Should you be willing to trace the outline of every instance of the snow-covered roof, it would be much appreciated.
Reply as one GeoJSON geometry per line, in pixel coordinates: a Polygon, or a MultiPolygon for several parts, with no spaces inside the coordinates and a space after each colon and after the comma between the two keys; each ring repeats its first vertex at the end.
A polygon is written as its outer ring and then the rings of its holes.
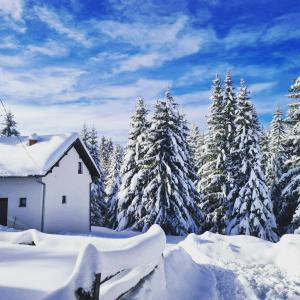
{"type": "Polygon", "coordinates": [[[85,163],[93,176],[99,176],[99,171],[83,143],[80,139],[78,133],[69,133],[67,134],[45,135],[39,135],[37,143],[30,146],[28,142],[30,137],[26,136],[22,136],[18,137],[14,136],[10,137],[0,137],[0,176],[5,177],[10,177],[41,176],[46,175],[51,169],[70,148],[74,145],[74,146],[85,163]]]}

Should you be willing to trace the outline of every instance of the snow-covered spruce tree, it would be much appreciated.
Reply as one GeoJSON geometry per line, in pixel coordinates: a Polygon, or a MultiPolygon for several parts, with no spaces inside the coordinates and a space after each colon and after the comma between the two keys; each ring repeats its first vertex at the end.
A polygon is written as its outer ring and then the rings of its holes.
{"type": "Polygon", "coordinates": [[[117,229],[122,230],[131,227],[145,209],[143,207],[142,202],[142,198],[146,180],[144,168],[145,145],[146,133],[149,126],[147,119],[147,110],[145,106],[143,98],[138,98],[135,111],[131,118],[131,128],[129,132],[128,143],[125,152],[124,160],[121,169],[121,184],[118,196],[117,219],[117,229]]]}
{"type": "Polygon", "coordinates": [[[208,122],[208,132],[205,138],[204,165],[199,169],[198,173],[200,180],[199,184],[197,188],[201,195],[201,200],[200,207],[202,210],[205,218],[203,226],[203,230],[208,230],[213,232],[224,233],[226,221],[227,202],[226,199],[226,171],[225,164],[226,156],[225,152],[226,140],[225,120],[224,111],[224,105],[222,93],[221,81],[218,74],[213,81],[211,98],[212,103],[209,109],[208,122]]]}
{"type": "MultiPolygon", "coordinates": [[[[260,146],[262,153],[262,157],[261,164],[262,170],[265,175],[267,174],[267,169],[269,153],[269,145],[270,133],[262,127],[261,131],[260,146]]],[[[268,179],[267,182],[268,184],[268,179]]]]}
{"type": "MultiPolygon", "coordinates": [[[[285,161],[283,174],[278,184],[281,189],[281,200],[279,203],[277,219],[278,221],[280,231],[282,234],[287,233],[300,233],[300,159],[300,101],[289,104],[289,108],[288,117],[286,121],[288,129],[286,136],[285,153],[287,157],[286,161],[285,161]]],[[[289,91],[289,98],[300,100],[299,90],[300,82],[299,76],[294,82],[289,91]]]]}
{"type": "Polygon", "coordinates": [[[288,104],[289,108],[288,111],[288,115],[286,119],[285,118],[285,123],[287,126],[287,133],[291,132],[292,135],[293,128],[300,120],[300,75],[298,78],[294,80],[294,84],[290,87],[288,97],[297,101],[292,103],[288,104]]]}
{"type": "Polygon", "coordinates": [[[224,102],[223,107],[224,121],[223,125],[224,125],[226,137],[226,141],[224,149],[225,156],[224,161],[225,159],[226,179],[226,195],[229,195],[228,200],[230,199],[230,195],[234,189],[234,187],[232,184],[235,171],[235,162],[232,157],[231,153],[234,141],[236,136],[235,131],[235,122],[237,106],[237,101],[230,72],[228,70],[224,83],[224,102]]]}
{"type": "Polygon", "coordinates": [[[192,124],[190,131],[189,129],[188,139],[187,139],[190,151],[191,151],[191,158],[192,158],[196,173],[198,173],[198,170],[202,167],[203,163],[203,156],[204,148],[203,150],[204,142],[204,137],[202,133],[201,135],[199,128],[194,124],[192,124]]]}
{"type": "Polygon", "coordinates": [[[165,99],[156,103],[154,115],[147,136],[147,152],[144,159],[147,184],[145,188],[141,206],[136,208],[140,215],[130,224],[130,229],[145,231],[153,224],[159,224],[167,234],[182,235],[192,232],[198,232],[201,222],[202,217],[199,209],[197,205],[199,201],[199,195],[196,190],[193,183],[195,174],[191,162],[190,154],[188,149],[187,142],[186,124],[183,115],[178,112],[177,105],[174,100],[169,91],[167,91],[165,99]]]}
{"type": "Polygon", "coordinates": [[[283,172],[284,164],[287,159],[286,152],[286,132],[281,110],[277,107],[272,119],[269,137],[269,150],[267,162],[266,174],[267,182],[271,192],[271,198],[273,202],[274,210],[276,217],[279,210],[280,210],[281,202],[281,194],[280,190],[279,181],[282,176],[283,172]]]}
{"type": "Polygon", "coordinates": [[[298,99],[300,99],[300,76],[294,80],[294,84],[290,87],[289,92],[289,98],[298,99]]]}
{"type": "Polygon", "coordinates": [[[117,213],[118,197],[118,193],[120,189],[121,182],[121,178],[120,171],[122,163],[123,157],[123,148],[119,145],[115,145],[112,155],[111,154],[110,166],[106,182],[106,201],[108,208],[108,218],[106,223],[109,228],[115,228],[117,224],[117,213]]]}
{"type": "Polygon", "coordinates": [[[100,160],[101,166],[102,164],[103,172],[106,179],[108,172],[110,165],[110,160],[111,156],[114,146],[112,141],[111,138],[107,138],[103,136],[101,139],[100,146],[100,153],[99,151],[100,160]]]}
{"type": "Polygon", "coordinates": [[[260,128],[255,109],[250,102],[249,93],[245,85],[244,81],[241,81],[241,86],[238,95],[238,101],[235,125],[237,134],[234,145],[233,154],[237,164],[235,180],[235,184],[238,188],[238,195],[234,202],[231,212],[231,216],[228,222],[226,233],[231,235],[242,234],[255,236],[272,241],[277,241],[276,224],[272,204],[261,166],[262,155],[259,143],[260,135],[260,128]]]}
{"type": "Polygon", "coordinates": [[[94,126],[90,132],[84,124],[81,134],[81,138],[85,144],[91,155],[100,172],[100,178],[94,178],[91,187],[91,224],[95,226],[104,226],[106,219],[107,210],[105,202],[104,177],[100,162],[99,156],[99,152],[98,137],[96,129],[95,130],[94,126]]]}
{"type": "Polygon", "coordinates": [[[14,114],[9,111],[8,113],[4,115],[4,118],[3,127],[1,131],[1,135],[4,136],[8,137],[13,136],[17,136],[20,134],[18,130],[17,129],[17,123],[14,119],[14,114]]]}

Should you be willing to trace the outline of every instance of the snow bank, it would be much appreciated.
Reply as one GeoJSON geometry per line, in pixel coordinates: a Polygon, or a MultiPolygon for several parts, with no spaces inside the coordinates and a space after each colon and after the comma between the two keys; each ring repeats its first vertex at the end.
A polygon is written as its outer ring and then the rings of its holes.
{"type": "Polygon", "coordinates": [[[88,244],[95,246],[102,258],[103,268],[102,272],[104,276],[110,276],[121,270],[133,268],[148,263],[157,262],[165,247],[166,239],[164,232],[158,225],[153,225],[146,233],[133,237],[120,239],[102,238],[90,236],[77,236],[63,235],[45,234],[33,229],[20,232],[0,232],[0,241],[5,241],[16,244],[25,243],[29,244],[33,242],[38,246],[46,248],[50,247],[58,250],[73,249],[79,249],[88,244]]]}
{"type": "Polygon", "coordinates": [[[204,265],[200,266],[194,263],[191,257],[180,247],[175,246],[172,250],[166,250],[164,253],[164,258],[160,263],[158,267],[148,279],[139,286],[130,292],[121,299],[124,299],[163,300],[186,299],[184,300],[206,299],[205,300],[217,299],[216,280],[214,274],[204,265]]]}
{"type": "MultiPolygon", "coordinates": [[[[22,273],[27,276],[19,276],[11,277],[11,280],[4,285],[9,289],[14,286],[18,291],[24,280],[28,283],[25,289],[32,290],[41,290],[39,295],[30,299],[41,299],[42,294],[46,300],[62,299],[67,300],[75,299],[74,291],[80,287],[87,291],[91,290],[95,274],[101,273],[102,280],[123,270],[122,280],[108,281],[103,292],[103,297],[108,300],[111,294],[119,296],[130,289],[146,275],[151,272],[158,263],[166,244],[166,238],[162,229],[157,225],[153,225],[146,233],[129,238],[118,239],[83,236],[55,235],[42,233],[33,229],[21,232],[0,232],[0,244],[7,248],[0,251],[4,263],[7,255],[12,247],[16,253],[10,257],[8,266],[13,265],[14,274],[22,273]],[[45,281],[41,280],[38,289],[36,287],[36,280],[42,272],[48,278],[56,277],[49,287],[45,281]],[[51,261],[52,270],[56,268],[60,275],[54,273],[49,277],[48,261],[51,261]],[[21,259],[27,262],[26,271],[19,262],[21,259]],[[36,246],[18,245],[22,243],[31,244],[33,241],[36,246]],[[40,256],[39,260],[35,261],[37,252],[40,256]],[[62,263],[61,257],[66,261],[62,263]]],[[[4,274],[5,266],[0,264],[0,273],[4,274]]],[[[14,294],[13,300],[23,299],[14,294]]]]}
{"type": "Polygon", "coordinates": [[[74,293],[78,288],[82,288],[85,292],[91,292],[95,278],[95,274],[101,273],[102,266],[101,263],[101,257],[98,252],[96,248],[92,245],[88,244],[80,251],[73,270],[69,277],[60,287],[43,298],[43,300],[53,300],[62,299],[66,300],[70,299],[76,299],[74,293]]]}
{"type": "Polygon", "coordinates": [[[273,243],[250,236],[226,236],[207,232],[201,235],[190,234],[183,240],[167,237],[172,244],[168,244],[164,254],[164,260],[160,262],[158,268],[142,283],[121,299],[165,300],[178,299],[204,299],[209,300],[220,299],[224,300],[261,299],[271,300],[276,299],[300,299],[300,235],[284,235],[278,243],[273,243]]]}

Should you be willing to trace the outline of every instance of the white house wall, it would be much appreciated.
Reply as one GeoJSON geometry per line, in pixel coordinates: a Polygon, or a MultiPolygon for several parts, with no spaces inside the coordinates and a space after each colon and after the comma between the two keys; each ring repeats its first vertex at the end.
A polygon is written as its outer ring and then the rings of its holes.
{"type": "Polygon", "coordinates": [[[45,206],[44,221],[44,231],[49,233],[62,231],[67,232],[86,232],[90,230],[90,187],[91,177],[87,168],[81,159],[73,146],[69,151],[61,160],[58,167],[54,167],[51,173],[42,179],[45,184],[46,182],[45,206]],[[83,174],[78,174],[78,162],[82,162],[82,166],[83,174]],[[62,204],[62,196],[66,195],[67,204],[62,204]]]}
{"type": "Polygon", "coordinates": [[[8,198],[8,226],[14,227],[20,229],[34,228],[40,230],[41,228],[42,197],[43,192],[43,188],[42,184],[37,182],[39,179],[32,177],[27,178],[0,178],[0,198],[8,198]],[[26,207],[19,207],[19,198],[26,197],[27,199],[26,207]]]}

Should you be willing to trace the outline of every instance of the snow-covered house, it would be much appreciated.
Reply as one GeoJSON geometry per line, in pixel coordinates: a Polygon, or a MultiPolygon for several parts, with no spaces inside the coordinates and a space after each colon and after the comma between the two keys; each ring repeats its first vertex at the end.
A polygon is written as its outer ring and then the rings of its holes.
{"type": "Polygon", "coordinates": [[[99,171],[84,144],[76,133],[69,134],[51,135],[21,137],[0,137],[0,224],[22,229],[33,228],[46,232],[58,232],[62,231],[75,232],[85,232],[90,230],[90,186],[93,177],[99,177],[99,171]]]}

